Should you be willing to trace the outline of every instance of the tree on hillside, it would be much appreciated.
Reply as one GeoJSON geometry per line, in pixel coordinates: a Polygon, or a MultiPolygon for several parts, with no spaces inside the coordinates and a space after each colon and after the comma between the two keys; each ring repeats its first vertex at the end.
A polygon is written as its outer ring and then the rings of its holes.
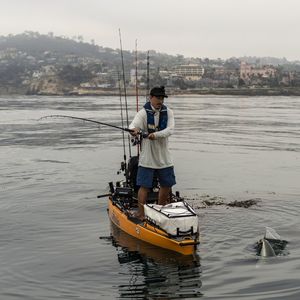
{"type": "Polygon", "coordinates": [[[66,65],[62,67],[62,68],[58,73],[58,77],[62,80],[68,83],[76,85],[80,84],[80,83],[88,81],[94,77],[92,73],[87,69],[86,69],[82,66],[78,66],[66,65]]]}
{"type": "Polygon", "coordinates": [[[0,68],[0,85],[6,85],[4,84],[15,85],[20,85],[22,81],[22,76],[24,75],[25,71],[25,67],[22,65],[15,63],[11,63],[11,64],[4,66],[0,68]]]}

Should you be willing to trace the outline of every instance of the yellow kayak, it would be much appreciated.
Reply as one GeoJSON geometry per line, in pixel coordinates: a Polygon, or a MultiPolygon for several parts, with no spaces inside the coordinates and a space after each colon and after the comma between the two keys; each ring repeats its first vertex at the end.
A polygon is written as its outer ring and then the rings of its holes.
{"type": "Polygon", "coordinates": [[[194,254],[196,250],[199,243],[199,232],[192,232],[185,234],[176,236],[168,234],[166,231],[158,227],[148,220],[142,221],[132,216],[131,212],[135,209],[130,204],[130,202],[126,202],[126,205],[116,197],[113,195],[109,197],[108,210],[109,217],[112,223],[114,224],[123,231],[132,236],[138,239],[156,246],[179,253],[185,255],[190,255],[194,254]]]}

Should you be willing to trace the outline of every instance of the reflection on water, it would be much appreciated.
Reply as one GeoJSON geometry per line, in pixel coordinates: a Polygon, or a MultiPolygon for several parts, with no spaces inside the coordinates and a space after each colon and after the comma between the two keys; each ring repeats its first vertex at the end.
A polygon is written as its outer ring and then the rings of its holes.
{"type": "Polygon", "coordinates": [[[188,298],[196,298],[201,296],[201,274],[200,257],[196,254],[193,256],[185,256],[166,250],[154,246],[134,238],[120,230],[113,224],[111,224],[112,243],[117,249],[118,260],[121,266],[120,272],[124,275],[124,272],[129,278],[129,282],[117,286],[121,299],[125,298],[136,299],[165,299],[188,298]]]}

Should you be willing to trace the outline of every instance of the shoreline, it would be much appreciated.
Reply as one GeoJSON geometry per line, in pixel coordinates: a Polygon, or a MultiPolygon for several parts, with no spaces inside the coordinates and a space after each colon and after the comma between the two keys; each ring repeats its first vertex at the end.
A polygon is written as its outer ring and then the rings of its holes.
{"type": "MultiPolygon", "coordinates": [[[[280,88],[218,88],[196,89],[185,90],[171,89],[167,89],[169,96],[187,96],[208,95],[231,96],[300,96],[300,87],[282,87],[280,88]]],[[[16,95],[17,96],[62,96],[66,97],[97,96],[120,96],[119,89],[91,89],[93,90],[82,89],[68,92],[64,92],[49,90],[45,90],[34,93],[30,93],[18,90],[14,90],[12,89],[8,92],[4,92],[0,88],[0,96],[16,95]]],[[[127,89],[127,96],[136,96],[136,92],[135,89],[127,89]]],[[[146,94],[146,90],[139,90],[139,97],[144,97],[146,94]]]]}

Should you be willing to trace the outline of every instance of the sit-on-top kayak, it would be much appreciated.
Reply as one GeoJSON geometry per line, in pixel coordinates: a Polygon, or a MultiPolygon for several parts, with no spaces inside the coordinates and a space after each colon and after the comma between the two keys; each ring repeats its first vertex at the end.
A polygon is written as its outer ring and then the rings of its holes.
{"type": "MultiPolygon", "coordinates": [[[[128,234],[136,238],[159,247],[180,253],[184,255],[190,255],[194,253],[199,243],[198,218],[187,203],[183,202],[174,202],[170,205],[167,213],[165,213],[167,206],[163,207],[154,204],[152,205],[148,205],[152,213],[151,218],[146,214],[147,210],[145,209],[146,218],[143,221],[133,216],[137,209],[137,200],[133,195],[133,190],[129,187],[114,187],[111,182],[111,196],[109,196],[108,211],[110,220],[119,228],[128,234]],[[186,224],[192,217],[193,219],[194,225],[188,230],[181,231],[180,228],[175,228],[180,222],[186,224]],[[197,226],[195,226],[195,217],[197,222],[197,226]],[[186,210],[187,214],[183,215],[186,210]]],[[[177,197],[173,195],[173,202],[177,197]]]]}

